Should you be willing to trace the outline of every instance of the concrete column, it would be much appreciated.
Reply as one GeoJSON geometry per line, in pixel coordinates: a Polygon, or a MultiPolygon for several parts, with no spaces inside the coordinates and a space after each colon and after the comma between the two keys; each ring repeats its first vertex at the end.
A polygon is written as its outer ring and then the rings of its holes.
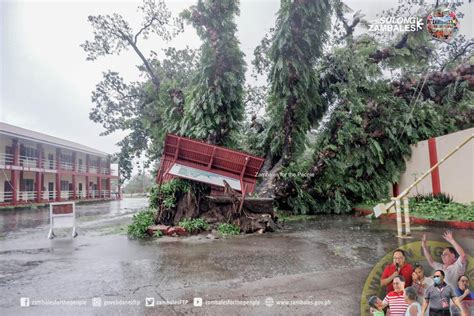
{"type": "Polygon", "coordinates": [[[75,201],[77,199],[76,188],[76,176],[74,173],[72,176],[72,182],[73,196],[72,196],[75,201]]]}
{"type": "Polygon", "coordinates": [[[99,198],[102,198],[102,177],[99,175],[98,174],[97,181],[99,196],[99,198]]]}
{"type": "Polygon", "coordinates": [[[89,154],[86,154],[86,173],[89,173],[89,170],[90,158],[89,154]]]}
{"type": "Polygon", "coordinates": [[[89,175],[88,177],[86,174],[85,179],[86,185],[85,183],[86,197],[84,198],[88,199],[90,197],[89,182],[89,175]]]}
{"type": "MultiPolygon", "coordinates": [[[[12,196],[12,205],[16,205],[18,202],[18,193],[19,189],[18,180],[18,171],[16,170],[11,169],[11,174],[12,196]]],[[[15,166],[19,166],[19,154],[20,152],[18,139],[13,139],[12,142],[13,164],[15,166]]]]}
{"type": "MultiPolygon", "coordinates": [[[[39,171],[40,172],[36,172],[35,178],[36,192],[36,203],[40,203],[42,199],[42,190],[43,186],[42,183],[42,179],[43,173],[39,171]]],[[[41,144],[37,144],[37,154],[38,152],[37,159],[37,168],[41,169],[42,168],[43,160],[44,150],[41,144]]]]}
{"type": "Polygon", "coordinates": [[[61,151],[58,147],[56,150],[56,160],[57,168],[56,166],[57,171],[56,176],[56,201],[61,201],[61,157],[60,159],[61,153],[61,151]]]}
{"type": "Polygon", "coordinates": [[[108,176],[106,182],[107,180],[106,185],[106,190],[108,191],[107,196],[109,198],[111,198],[111,180],[110,176],[108,176]]]}

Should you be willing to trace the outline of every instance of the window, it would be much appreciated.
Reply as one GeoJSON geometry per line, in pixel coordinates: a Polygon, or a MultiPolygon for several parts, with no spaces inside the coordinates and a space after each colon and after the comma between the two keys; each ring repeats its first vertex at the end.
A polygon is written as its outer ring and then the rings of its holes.
{"type": "Polygon", "coordinates": [[[22,179],[21,183],[20,184],[20,191],[34,191],[34,180],[32,179],[22,179]]]}
{"type": "Polygon", "coordinates": [[[36,158],[38,157],[38,153],[37,149],[31,147],[27,147],[23,145],[21,145],[20,148],[20,155],[23,156],[32,158],[36,158]]]}
{"type": "Polygon", "coordinates": [[[69,191],[69,182],[66,180],[61,180],[61,191],[69,191]]]}

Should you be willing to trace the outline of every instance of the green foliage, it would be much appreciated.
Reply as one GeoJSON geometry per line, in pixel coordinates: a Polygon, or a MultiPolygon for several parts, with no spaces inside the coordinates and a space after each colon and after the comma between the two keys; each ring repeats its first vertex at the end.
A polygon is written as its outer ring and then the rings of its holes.
{"type": "Polygon", "coordinates": [[[163,234],[160,230],[156,230],[153,236],[155,238],[159,238],[163,236],[163,234]]]}
{"type": "Polygon", "coordinates": [[[220,223],[222,224],[219,224],[217,229],[220,235],[239,235],[240,233],[240,229],[237,225],[225,223],[220,223]]]}
{"type": "Polygon", "coordinates": [[[198,36],[202,39],[201,54],[199,67],[193,79],[193,88],[186,100],[185,116],[181,128],[181,134],[191,137],[206,140],[211,143],[220,145],[235,146],[234,134],[238,131],[244,114],[244,106],[242,100],[243,95],[246,69],[243,52],[239,49],[239,42],[236,36],[237,28],[234,18],[239,14],[239,1],[233,0],[203,0],[182,13],[182,17],[196,28],[198,36]]]}
{"type": "Polygon", "coordinates": [[[188,231],[189,233],[193,233],[208,230],[209,226],[205,221],[205,220],[201,218],[197,218],[195,219],[183,219],[179,222],[178,226],[182,227],[188,231]]]}
{"type": "Polygon", "coordinates": [[[190,191],[192,186],[191,182],[187,180],[176,178],[164,183],[159,188],[157,184],[151,188],[150,193],[149,204],[150,208],[157,208],[161,203],[167,210],[175,207],[178,196],[190,191]]]}
{"type": "Polygon", "coordinates": [[[442,193],[435,194],[431,193],[427,194],[419,194],[417,195],[413,198],[415,202],[420,202],[427,201],[436,200],[442,203],[448,204],[452,202],[453,202],[453,197],[450,195],[446,193],[440,192],[442,193]]]}
{"type": "Polygon", "coordinates": [[[154,224],[155,214],[156,216],[156,211],[152,209],[148,209],[139,212],[133,216],[132,222],[128,227],[127,231],[128,235],[132,238],[143,239],[148,237],[147,230],[148,227],[154,224]]]}
{"type": "Polygon", "coordinates": [[[474,202],[469,205],[454,202],[446,203],[441,201],[435,198],[431,200],[427,199],[419,201],[415,199],[410,199],[410,215],[418,217],[426,218],[432,220],[446,220],[469,221],[474,222],[474,202]]]}
{"type": "MultiPolygon", "coordinates": [[[[382,71],[386,66],[373,62],[371,57],[378,49],[378,43],[367,37],[362,37],[346,47],[335,49],[333,53],[325,57],[320,66],[321,72],[320,86],[324,89],[326,102],[332,103],[330,114],[320,128],[312,148],[314,155],[309,165],[300,163],[282,170],[291,170],[295,172],[310,172],[315,175],[307,179],[297,178],[284,179],[276,198],[277,207],[300,214],[323,212],[328,213],[339,213],[350,212],[352,206],[364,200],[378,200],[387,196],[390,185],[397,181],[405,166],[405,161],[411,154],[411,145],[423,140],[458,130],[464,126],[472,110],[460,106],[470,94],[466,92],[468,87],[461,88],[455,95],[462,100],[456,103],[443,98],[442,107],[428,98],[412,99],[394,95],[392,83],[383,78],[382,71]],[[447,115],[444,106],[453,107],[461,119],[454,119],[452,115],[447,115]]],[[[454,82],[448,89],[456,89],[454,82]]],[[[417,95],[411,91],[410,95],[417,95]]]]}
{"type": "Polygon", "coordinates": [[[307,131],[322,117],[326,108],[325,104],[321,102],[318,87],[318,74],[314,70],[317,60],[322,56],[323,46],[327,39],[327,31],[330,26],[331,10],[330,2],[326,0],[318,1],[292,1],[286,0],[281,2],[274,33],[268,53],[272,64],[269,75],[270,85],[268,111],[270,119],[269,136],[271,154],[276,157],[283,157],[285,166],[294,157],[303,150],[307,131]]]}

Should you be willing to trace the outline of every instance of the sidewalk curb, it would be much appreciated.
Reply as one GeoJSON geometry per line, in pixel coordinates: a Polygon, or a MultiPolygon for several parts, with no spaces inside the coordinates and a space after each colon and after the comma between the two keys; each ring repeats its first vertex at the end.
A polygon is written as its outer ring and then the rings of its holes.
{"type": "MultiPolygon", "coordinates": [[[[423,225],[436,226],[449,227],[459,229],[467,229],[474,230],[474,222],[450,221],[431,220],[427,219],[410,216],[410,223],[412,224],[423,225]]],[[[371,210],[360,208],[353,208],[352,210],[356,212],[356,216],[362,216],[369,215],[374,212],[371,210]]],[[[383,220],[396,220],[396,214],[382,214],[379,218],[383,220]]]]}

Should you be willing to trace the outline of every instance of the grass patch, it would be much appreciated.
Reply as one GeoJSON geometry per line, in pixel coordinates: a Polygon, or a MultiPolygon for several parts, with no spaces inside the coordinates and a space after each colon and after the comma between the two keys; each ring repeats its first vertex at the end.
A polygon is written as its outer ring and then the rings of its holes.
{"type": "Polygon", "coordinates": [[[279,221],[284,223],[287,222],[294,222],[305,221],[316,220],[318,216],[316,215],[310,215],[298,214],[298,215],[281,212],[279,212],[277,213],[278,219],[279,221]]]}
{"type": "Polygon", "coordinates": [[[222,223],[223,224],[219,224],[217,229],[218,233],[225,236],[226,235],[239,235],[240,233],[240,228],[236,225],[232,224],[222,223]]]}
{"type": "Polygon", "coordinates": [[[474,203],[472,202],[468,205],[455,202],[445,203],[441,201],[435,199],[431,200],[427,200],[415,201],[414,199],[410,199],[410,213],[412,216],[434,220],[444,220],[467,221],[474,222],[474,203]]]}
{"type": "MultiPolygon", "coordinates": [[[[444,194],[433,197],[431,196],[422,196],[420,195],[409,199],[409,210],[411,216],[432,220],[451,221],[461,221],[470,222],[474,221],[474,202],[467,204],[453,202],[450,196],[444,194]]],[[[382,201],[366,201],[355,206],[357,208],[372,210],[374,206],[380,203],[389,203],[387,199],[382,201]]]]}
{"type": "Polygon", "coordinates": [[[185,229],[190,233],[200,232],[201,231],[205,231],[209,229],[209,225],[201,218],[197,218],[195,219],[184,219],[179,222],[178,226],[182,227],[185,229]]]}

